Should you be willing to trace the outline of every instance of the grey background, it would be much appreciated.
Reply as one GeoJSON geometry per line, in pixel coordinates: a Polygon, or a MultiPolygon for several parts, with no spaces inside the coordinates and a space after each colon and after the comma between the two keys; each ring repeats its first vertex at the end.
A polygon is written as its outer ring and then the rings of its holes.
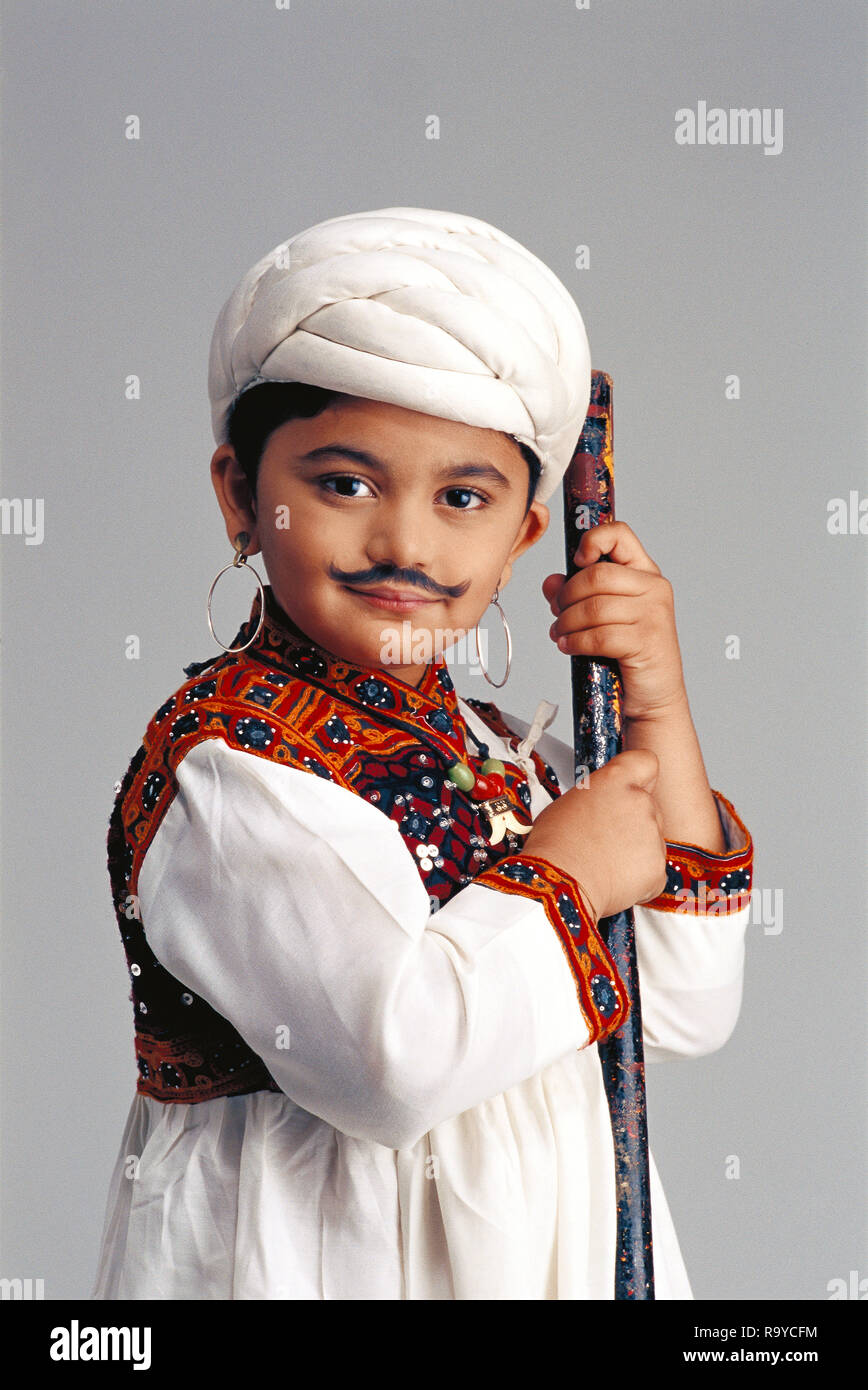
{"type": "MultiPolygon", "coordinates": [[[[542,257],[573,291],[588,328],[594,366],[614,375],[617,507],[674,585],[687,686],[711,781],[733,801],[756,837],[756,887],[783,892],[783,930],[749,926],[743,1014],[732,1040],[715,1056],[649,1069],[651,1137],[697,1298],[826,1299],[829,1280],[868,1270],[865,1249],[864,537],[827,533],[827,501],[865,487],[863,21],[860,3],[776,2],[548,3],[484,0],[419,4],[292,0],[290,10],[236,0],[130,3],[6,0],[2,7],[2,496],[45,498],[44,544],[2,536],[3,1277],[44,1277],[46,1298],[86,1296],[92,1282],[109,1178],[136,1079],[128,976],[111,906],[103,843],[114,791],[154,709],[184,680],[182,665],[214,654],[203,611],[210,580],[231,555],[211,487],[206,358],[215,315],[243,271],[280,241],[326,217],[396,204],[464,211],[493,222],[542,257]],[[759,146],[681,147],[674,142],[674,111],[710,105],[783,108],[783,153],[767,157],[759,146]],[[124,400],[124,377],[136,372],[144,385],[140,402],[124,400]],[[741,400],[724,399],[725,374],[740,375],[741,400]],[[127,114],[141,117],[141,141],[123,138],[127,114]],[[591,269],[574,268],[577,244],[591,246],[591,269]],[[125,637],[141,637],[141,660],[125,659],[125,637]],[[741,659],[724,658],[727,635],[740,636],[741,659]],[[429,114],[440,115],[440,141],[424,138],[429,114]],[[725,1178],[727,1155],[739,1156],[740,1178],[725,1178]]],[[[550,644],[541,578],[564,565],[558,501],[547,536],[519,562],[503,601],[515,642],[514,676],[501,692],[456,669],[457,685],[529,720],[540,696],[561,704],[553,733],[570,742],[568,660],[550,644]]],[[[489,662],[499,677],[503,652],[494,608],[489,662]]],[[[231,620],[248,613],[247,587],[231,620]]]]}

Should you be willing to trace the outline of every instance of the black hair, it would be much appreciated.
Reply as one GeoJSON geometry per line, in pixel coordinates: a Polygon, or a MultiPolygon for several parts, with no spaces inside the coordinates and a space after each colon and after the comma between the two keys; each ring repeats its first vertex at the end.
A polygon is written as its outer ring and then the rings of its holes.
{"type": "MultiPolygon", "coordinates": [[[[344,393],[298,382],[264,382],[244,391],[235,401],[228,416],[227,437],[255,497],[259,465],[269,437],[274,430],[293,418],[311,418],[319,414],[344,393]]],[[[529,447],[513,440],[528,464],[529,483],[525,513],[526,517],[536,493],[541,467],[538,457],[529,447]]]]}

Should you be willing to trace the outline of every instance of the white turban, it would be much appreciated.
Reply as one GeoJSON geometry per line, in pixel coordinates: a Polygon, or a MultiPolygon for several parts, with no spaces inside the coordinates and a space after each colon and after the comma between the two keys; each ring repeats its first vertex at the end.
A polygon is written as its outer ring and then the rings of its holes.
{"type": "Polygon", "coordinates": [[[536,453],[542,465],[536,497],[545,503],[555,490],[569,465],[587,412],[591,377],[590,351],[582,317],[568,289],[540,259],[492,225],[471,216],[422,208],[394,207],[330,218],[280,244],[245,274],[221,310],[212,337],[209,365],[209,392],[215,441],[225,443],[228,412],[238,394],[264,381],[297,381],[507,433],[536,453]]]}

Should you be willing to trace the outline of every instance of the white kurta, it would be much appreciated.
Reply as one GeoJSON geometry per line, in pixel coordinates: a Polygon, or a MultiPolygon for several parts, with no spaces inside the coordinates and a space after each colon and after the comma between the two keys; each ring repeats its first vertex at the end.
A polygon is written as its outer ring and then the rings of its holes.
{"type": "MultiPolygon", "coordinates": [[[[470,882],[433,914],[424,883],[394,821],[344,786],[209,740],[195,744],[177,767],[178,790],[147,852],[138,882],[142,920],[157,960],[232,1023],[282,1088],[184,1105],[135,1094],[112,1177],[93,1299],[612,1299],[617,1211],[612,1135],[597,1046],[588,1044],[571,969],[540,901],[470,882]]],[[[703,1055],[724,1044],[740,1008],[747,908],[728,915],[691,916],[637,906],[635,918],[646,1061],[703,1055]]],[[[657,1298],[692,1298],[669,1209],[651,1157],[651,1198],[657,1298]]],[[[533,817],[551,801],[526,753],[520,757],[460,699],[460,714],[496,758],[521,765],[528,777],[533,817]]],[[[573,750],[535,729],[537,752],[556,770],[562,789],[573,785],[573,750]]],[[[718,800],[728,851],[746,843],[743,834],[718,800]]],[[[506,723],[523,737],[529,724],[505,712],[506,723]]]]}

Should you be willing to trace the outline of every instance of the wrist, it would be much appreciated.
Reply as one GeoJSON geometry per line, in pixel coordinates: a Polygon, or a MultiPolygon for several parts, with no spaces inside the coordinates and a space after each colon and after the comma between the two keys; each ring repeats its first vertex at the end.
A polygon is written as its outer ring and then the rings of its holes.
{"type": "Polygon", "coordinates": [[[572,877],[575,883],[580,896],[593,921],[595,928],[599,923],[600,919],[600,915],[584,883],[573,874],[572,877]]]}
{"type": "Polygon", "coordinates": [[[639,730],[644,728],[653,729],[680,726],[686,721],[692,722],[686,690],[682,689],[679,693],[655,707],[636,714],[624,713],[624,734],[631,728],[639,730]]]}
{"type": "Polygon", "coordinates": [[[549,841],[546,836],[538,831],[532,831],[524,840],[523,852],[530,856],[539,858],[556,866],[560,871],[573,879],[585,905],[596,926],[603,916],[610,915],[605,912],[607,895],[602,884],[597,882],[590,868],[575,862],[575,855],[564,855],[562,844],[555,841],[549,841]]]}

